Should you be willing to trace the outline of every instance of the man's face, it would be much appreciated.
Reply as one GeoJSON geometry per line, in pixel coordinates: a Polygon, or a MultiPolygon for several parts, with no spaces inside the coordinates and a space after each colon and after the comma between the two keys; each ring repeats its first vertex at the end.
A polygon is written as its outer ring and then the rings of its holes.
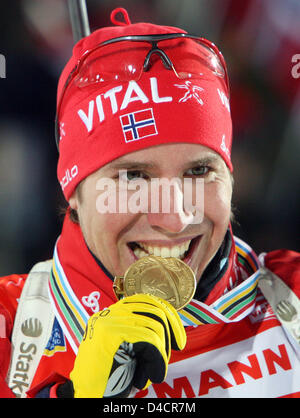
{"type": "MultiPolygon", "coordinates": [[[[78,212],[79,221],[87,246],[113,276],[124,274],[128,267],[140,257],[150,254],[166,257],[174,256],[180,258],[192,268],[198,280],[222,243],[230,221],[232,188],[230,174],[226,165],[220,156],[208,148],[200,145],[180,143],[155,146],[123,156],[106,165],[86,178],[80,186],[80,197],[76,191],[70,199],[70,206],[78,212]],[[118,201],[120,193],[125,193],[118,188],[128,179],[130,183],[144,179],[144,184],[148,184],[148,207],[141,213],[99,213],[99,199],[105,191],[99,191],[99,180],[115,181],[118,201]],[[193,195],[195,196],[196,179],[203,179],[201,202],[203,209],[203,220],[199,223],[195,223],[191,212],[184,207],[183,188],[179,187],[171,188],[169,213],[164,213],[161,209],[151,213],[151,198],[162,200],[162,193],[154,195],[154,191],[150,187],[151,181],[163,178],[170,180],[176,178],[183,184],[185,179],[192,179],[193,195]],[[124,180],[124,171],[127,176],[124,180]]],[[[137,189],[133,191],[128,190],[127,195],[129,201],[137,189]]]]}

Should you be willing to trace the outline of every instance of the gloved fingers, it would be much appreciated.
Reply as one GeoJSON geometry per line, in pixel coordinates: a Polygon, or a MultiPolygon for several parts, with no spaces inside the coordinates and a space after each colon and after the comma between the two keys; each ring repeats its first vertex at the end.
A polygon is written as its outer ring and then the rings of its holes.
{"type": "MultiPolygon", "coordinates": [[[[138,320],[139,325],[136,324],[126,328],[126,333],[122,333],[122,327],[111,327],[110,330],[112,334],[119,331],[119,338],[123,339],[126,338],[126,343],[132,344],[133,351],[132,354],[135,361],[135,370],[132,384],[139,389],[143,389],[148,381],[152,383],[161,383],[165,378],[167,373],[169,357],[165,350],[165,341],[161,324],[147,317],[141,317],[138,320]],[[153,324],[155,329],[153,329],[153,324]]],[[[129,322],[124,319],[124,323],[129,322]]],[[[122,321],[118,322],[122,324],[122,321]]]]}
{"type": "Polygon", "coordinates": [[[133,311],[133,314],[142,316],[140,317],[139,322],[143,323],[146,327],[148,322],[148,327],[151,328],[160,336],[161,340],[165,342],[165,352],[169,361],[171,354],[171,339],[170,330],[168,325],[168,321],[163,312],[158,312],[156,308],[156,310],[150,310],[153,312],[146,311],[148,312],[142,311],[133,311]],[[146,318],[150,318],[147,322],[146,318]],[[156,314],[158,313],[161,315],[156,314]]]}
{"type": "MultiPolygon", "coordinates": [[[[186,333],[184,327],[180,318],[175,308],[168,302],[162,299],[152,295],[144,294],[138,294],[124,298],[120,301],[125,305],[129,306],[132,304],[140,304],[144,306],[137,311],[141,312],[145,310],[152,313],[156,313],[150,308],[151,305],[156,308],[158,308],[163,311],[167,319],[168,323],[168,327],[170,331],[171,341],[171,345],[172,349],[177,350],[181,350],[185,347],[186,343],[186,333]]],[[[162,317],[161,313],[159,316],[162,317]]]]}
{"type": "Polygon", "coordinates": [[[109,314],[101,320],[101,316],[99,319],[94,325],[94,333],[99,334],[99,338],[100,340],[102,335],[116,334],[123,341],[131,342],[146,341],[150,343],[152,342],[153,337],[149,330],[152,330],[158,338],[156,345],[160,345],[159,349],[165,348],[164,350],[168,359],[170,358],[171,350],[171,337],[167,319],[164,312],[148,304],[144,310],[144,306],[137,306],[143,310],[139,311],[132,310],[135,306],[133,304],[131,309],[124,309],[112,312],[113,317],[113,321],[109,321],[109,314]],[[133,336],[136,335],[136,341],[129,341],[127,336],[133,336]],[[98,327],[102,329],[98,333],[97,329],[98,327]],[[145,335],[149,333],[149,338],[145,335]],[[139,329],[138,334],[135,332],[139,329]]]}
{"type": "Polygon", "coordinates": [[[122,319],[120,317],[119,325],[112,325],[109,329],[111,335],[117,334],[117,337],[120,342],[120,344],[124,341],[131,344],[140,343],[145,343],[152,344],[161,354],[165,363],[168,363],[169,358],[169,354],[166,350],[165,332],[163,326],[158,322],[148,317],[140,315],[136,315],[138,319],[133,323],[129,325],[127,320],[126,322],[126,317],[122,319]]]}
{"type": "Polygon", "coordinates": [[[153,345],[147,342],[138,342],[133,344],[125,343],[121,344],[121,345],[115,356],[113,365],[107,384],[104,395],[106,397],[119,396],[130,392],[132,386],[134,386],[138,389],[143,389],[153,383],[161,383],[164,379],[166,375],[168,366],[159,350],[153,345]],[[121,352],[121,356],[117,356],[119,352],[121,352]]]}
{"type": "MultiPolygon", "coordinates": [[[[89,319],[85,338],[92,339],[96,339],[101,342],[107,341],[107,336],[110,336],[110,345],[114,343],[114,355],[123,341],[131,343],[142,341],[152,343],[157,347],[159,351],[163,351],[168,361],[170,357],[170,341],[171,337],[167,319],[164,312],[152,305],[147,304],[133,303],[121,306],[120,301],[109,308],[94,315],[89,319]],[[137,305],[142,311],[135,311],[134,309],[137,305]]],[[[96,351],[98,344],[94,344],[92,349],[96,351]]],[[[108,348],[111,352],[112,345],[108,348]]],[[[105,343],[101,350],[105,349],[105,343]]]]}
{"type": "Polygon", "coordinates": [[[133,385],[139,389],[143,389],[148,380],[153,383],[161,383],[167,375],[168,362],[170,357],[170,349],[166,352],[166,346],[170,347],[170,334],[168,328],[160,317],[148,312],[140,314],[128,315],[118,317],[117,315],[114,316],[115,322],[113,325],[107,323],[108,330],[103,333],[110,333],[112,340],[114,335],[117,335],[119,339],[127,343],[132,344],[134,356],[136,363],[136,368],[133,380],[133,385]]]}
{"type": "Polygon", "coordinates": [[[171,339],[171,348],[175,350],[181,350],[185,347],[186,343],[186,333],[183,325],[178,313],[174,307],[170,303],[163,299],[157,298],[159,306],[164,312],[168,321],[171,339]]]}
{"type": "MultiPolygon", "coordinates": [[[[114,328],[117,328],[116,335],[120,336],[123,335],[124,337],[123,341],[126,341],[128,327],[143,327],[152,329],[161,339],[163,341],[167,340],[166,345],[169,345],[170,337],[167,320],[164,312],[149,304],[136,304],[120,305],[120,301],[107,309],[106,309],[95,314],[89,319],[83,341],[87,338],[91,339],[95,336],[101,341],[111,333],[112,333],[114,328]]],[[[166,350],[167,354],[170,350],[166,350]]]]}
{"type": "Polygon", "coordinates": [[[157,383],[161,383],[165,379],[167,372],[168,364],[163,357],[161,352],[153,345],[148,343],[142,342],[138,342],[132,345],[134,350],[137,362],[136,363],[136,368],[133,380],[133,385],[138,389],[144,389],[147,383],[157,383]]]}

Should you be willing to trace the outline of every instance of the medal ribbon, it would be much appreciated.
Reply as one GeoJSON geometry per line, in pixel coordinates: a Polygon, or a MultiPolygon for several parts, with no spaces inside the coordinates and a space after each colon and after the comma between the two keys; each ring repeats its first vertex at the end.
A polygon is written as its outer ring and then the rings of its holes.
{"type": "Polygon", "coordinates": [[[77,297],[72,289],[61,265],[58,255],[56,245],[55,247],[52,268],[49,283],[49,294],[53,304],[56,316],[75,354],[77,353],[79,345],[83,337],[87,322],[90,316],[85,309],[77,297]]]}
{"type": "Polygon", "coordinates": [[[238,238],[234,237],[236,251],[237,255],[238,263],[242,266],[244,274],[251,277],[246,278],[242,283],[227,292],[210,305],[207,305],[194,299],[185,307],[178,312],[182,321],[185,326],[194,326],[208,324],[216,324],[222,322],[226,323],[239,321],[251,313],[255,306],[257,291],[257,287],[260,275],[258,258],[252,249],[248,245],[238,238]]]}
{"type": "Polygon", "coordinates": [[[185,326],[191,325],[216,324],[222,322],[226,323],[239,321],[249,314],[254,309],[257,291],[257,287],[260,273],[257,271],[241,284],[227,293],[210,306],[193,299],[186,307],[179,311],[179,314],[185,326]]]}

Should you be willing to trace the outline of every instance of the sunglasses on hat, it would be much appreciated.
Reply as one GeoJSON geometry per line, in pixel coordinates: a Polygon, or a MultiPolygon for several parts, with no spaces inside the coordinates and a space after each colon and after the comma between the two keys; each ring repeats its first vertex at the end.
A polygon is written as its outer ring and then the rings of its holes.
{"type": "Polygon", "coordinates": [[[59,150],[59,139],[58,124],[61,105],[67,89],[72,82],[80,89],[95,84],[103,86],[118,82],[138,81],[144,72],[148,71],[157,60],[161,61],[166,69],[173,71],[176,77],[180,79],[191,79],[203,76],[203,70],[224,80],[228,92],[229,94],[229,84],[226,64],[222,54],[214,44],[207,39],[184,33],[171,33],[167,34],[141,35],[132,35],[113,38],[103,42],[91,49],[84,52],[67,78],[58,103],[55,121],[55,135],[57,147],[59,150]],[[187,48],[186,40],[191,40],[191,48],[187,48]],[[178,56],[178,49],[183,46],[182,52],[178,56]],[[120,50],[121,43],[125,44],[120,50]],[[146,51],[146,56],[142,53],[146,51]]]}

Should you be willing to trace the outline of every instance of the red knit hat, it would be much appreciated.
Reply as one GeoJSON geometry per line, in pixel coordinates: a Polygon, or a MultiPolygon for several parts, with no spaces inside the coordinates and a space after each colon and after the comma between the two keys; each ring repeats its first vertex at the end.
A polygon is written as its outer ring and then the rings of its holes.
{"type": "MultiPolygon", "coordinates": [[[[148,71],[142,72],[142,65],[151,45],[141,46],[137,43],[128,41],[106,46],[105,50],[97,52],[98,60],[104,67],[115,68],[115,79],[107,83],[97,82],[99,75],[91,82],[85,83],[85,74],[76,76],[66,85],[67,79],[81,57],[99,44],[112,38],[131,35],[140,35],[178,33],[186,33],[182,29],[145,23],[131,24],[125,13],[126,25],[102,28],[79,41],[74,47],[72,56],[63,71],[59,80],[57,100],[58,106],[59,156],[57,173],[65,198],[69,199],[77,186],[84,178],[109,162],[123,155],[142,149],[161,144],[174,143],[192,143],[204,145],[221,155],[231,172],[232,170],[230,155],[232,136],[232,124],[228,98],[229,92],[225,79],[213,73],[206,65],[202,65],[199,76],[187,79],[179,79],[173,71],[165,68],[160,57],[155,56],[148,71]],[[122,69],[125,61],[130,63],[131,56],[141,61],[141,73],[137,80],[121,80],[117,75],[122,69]]],[[[172,62],[182,62],[182,57],[195,57],[199,52],[199,45],[190,39],[165,41],[157,45],[168,54],[172,54],[172,62]]],[[[91,59],[85,70],[93,74],[93,67],[99,65],[91,59]]]]}

